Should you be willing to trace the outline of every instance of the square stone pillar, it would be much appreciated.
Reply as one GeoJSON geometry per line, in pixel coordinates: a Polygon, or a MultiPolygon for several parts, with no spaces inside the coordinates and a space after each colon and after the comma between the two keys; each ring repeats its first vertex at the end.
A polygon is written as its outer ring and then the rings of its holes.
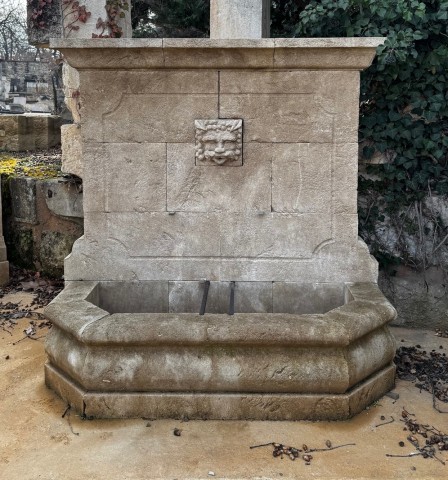
{"type": "Polygon", "coordinates": [[[210,21],[210,38],[217,39],[253,39],[268,38],[270,35],[270,0],[211,0],[210,21]]]}

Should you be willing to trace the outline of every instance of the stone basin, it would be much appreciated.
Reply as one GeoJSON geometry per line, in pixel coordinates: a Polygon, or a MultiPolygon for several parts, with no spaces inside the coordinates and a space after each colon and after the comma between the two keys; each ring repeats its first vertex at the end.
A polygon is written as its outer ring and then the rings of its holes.
{"type": "MultiPolygon", "coordinates": [[[[46,309],[46,315],[54,324],[47,341],[46,384],[83,415],[97,417],[130,417],[283,420],[346,419],[359,412],[393,387],[395,369],[393,363],[395,344],[386,324],[396,317],[396,312],[374,283],[354,283],[328,287],[333,307],[329,310],[321,304],[323,285],[310,287],[301,300],[305,313],[293,305],[272,304],[274,311],[261,311],[270,301],[247,303],[249,298],[255,298],[256,282],[236,284],[235,314],[215,313],[198,314],[188,310],[198,307],[195,296],[200,293],[200,283],[189,287],[171,303],[169,291],[179,293],[179,286],[161,282],[83,282],[68,282],[64,290],[46,309]],[[315,291],[315,312],[311,313],[312,291],[315,291]],[[238,291],[245,302],[238,300],[238,291]],[[287,314],[276,309],[290,310],[287,314]]],[[[220,311],[219,301],[212,303],[212,294],[222,287],[218,283],[210,288],[210,309],[220,311]]]]}

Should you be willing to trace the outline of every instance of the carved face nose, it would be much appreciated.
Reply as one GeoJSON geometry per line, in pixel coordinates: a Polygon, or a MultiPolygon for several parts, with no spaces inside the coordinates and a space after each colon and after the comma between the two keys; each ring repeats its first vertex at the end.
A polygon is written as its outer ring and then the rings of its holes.
{"type": "Polygon", "coordinates": [[[225,152],[225,148],[224,147],[223,142],[219,141],[217,144],[217,146],[215,148],[215,153],[223,153],[225,152]]]}

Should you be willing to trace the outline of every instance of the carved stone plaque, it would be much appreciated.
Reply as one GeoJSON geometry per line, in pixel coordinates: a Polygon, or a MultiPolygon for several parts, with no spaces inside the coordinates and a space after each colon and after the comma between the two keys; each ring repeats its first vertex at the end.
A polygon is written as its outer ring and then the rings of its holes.
{"type": "Polygon", "coordinates": [[[208,120],[195,120],[196,136],[195,134],[196,144],[196,165],[233,166],[237,166],[242,165],[242,119],[212,119],[208,120]]]}

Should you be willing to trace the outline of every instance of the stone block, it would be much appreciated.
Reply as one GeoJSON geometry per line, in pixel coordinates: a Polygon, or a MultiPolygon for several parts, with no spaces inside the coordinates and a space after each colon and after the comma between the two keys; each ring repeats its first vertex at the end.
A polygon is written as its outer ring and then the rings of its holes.
{"type": "Polygon", "coordinates": [[[225,70],[220,72],[220,94],[313,94],[321,91],[321,83],[326,82],[331,83],[330,79],[334,79],[333,72],[311,71],[296,70],[294,71],[275,71],[269,70],[265,71],[255,70],[225,70]]]}
{"type": "Polygon", "coordinates": [[[83,176],[83,169],[82,146],[80,125],[75,124],[70,124],[66,125],[62,125],[61,128],[62,161],[62,172],[76,175],[82,178],[83,176]]]}
{"type": "Polygon", "coordinates": [[[103,120],[99,121],[97,112],[92,115],[83,116],[83,126],[82,133],[84,141],[89,141],[111,143],[190,143],[194,142],[194,136],[195,132],[194,121],[199,118],[218,118],[218,96],[211,94],[144,94],[138,95],[123,93],[113,111],[103,113],[103,120]]]}
{"type": "Polygon", "coordinates": [[[171,215],[167,212],[124,213],[111,213],[107,215],[107,233],[109,237],[121,243],[131,256],[144,257],[159,257],[173,257],[184,256],[188,257],[219,256],[220,252],[221,215],[213,213],[185,213],[181,212],[171,215]]]}
{"type": "Polygon", "coordinates": [[[259,214],[242,213],[238,215],[227,213],[178,212],[173,215],[167,213],[149,212],[147,213],[111,213],[107,215],[109,237],[123,244],[131,256],[142,257],[168,256],[173,257],[201,257],[296,258],[311,258],[315,249],[323,242],[331,238],[331,223],[329,215],[326,222],[321,221],[323,214],[259,214]]]}
{"type": "Polygon", "coordinates": [[[271,153],[269,145],[249,144],[243,144],[243,165],[239,168],[227,168],[226,164],[212,168],[201,165],[195,165],[195,159],[194,144],[167,144],[167,205],[168,211],[211,212],[215,211],[228,212],[240,212],[244,211],[261,212],[270,212],[271,206],[271,153]]]}
{"type": "Polygon", "coordinates": [[[87,146],[84,153],[85,167],[85,173],[84,190],[90,200],[85,205],[85,211],[114,212],[143,212],[166,211],[167,196],[166,191],[166,145],[161,143],[144,143],[126,144],[113,143],[109,144],[87,146]],[[104,159],[106,159],[107,167],[104,171],[104,159]],[[121,174],[125,171],[126,175],[121,174]]]}
{"type": "Polygon", "coordinates": [[[50,179],[43,182],[41,186],[48,209],[56,215],[67,217],[73,217],[82,218],[84,214],[83,211],[83,193],[79,191],[78,187],[74,184],[69,182],[63,182],[59,179],[50,179]]]}
{"type": "Polygon", "coordinates": [[[100,283],[98,291],[98,306],[110,313],[145,313],[152,312],[159,313],[168,312],[168,282],[164,281],[140,282],[129,282],[112,281],[100,283]]]}
{"type": "Polygon", "coordinates": [[[0,128],[3,133],[0,137],[0,149],[4,150],[13,151],[19,151],[18,125],[18,115],[8,115],[2,114],[0,117],[0,128]]]}
{"type": "Polygon", "coordinates": [[[274,63],[274,40],[269,39],[253,40],[255,39],[230,40],[195,38],[169,38],[163,40],[164,60],[164,68],[187,69],[214,69],[218,70],[235,68],[239,69],[256,68],[272,68],[274,63]]]}
{"type": "Polygon", "coordinates": [[[273,282],[273,309],[274,313],[306,314],[322,314],[327,312],[344,304],[344,285],[341,283],[318,283],[314,284],[305,282],[301,283],[291,282],[273,282]]]}
{"type": "Polygon", "coordinates": [[[261,258],[293,258],[297,259],[311,258],[314,252],[322,242],[332,238],[330,216],[326,214],[286,214],[269,213],[264,215],[242,214],[238,216],[228,214],[222,219],[220,253],[223,257],[261,258]]]}
{"type": "MultiPolygon", "coordinates": [[[[238,313],[251,313],[272,312],[272,282],[235,282],[234,311],[238,313]]],[[[182,281],[180,282],[169,282],[169,311],[175,313],[198,313],[201,305],[204,289],[204,282],[194,282],[182,281]]],[[[206,307],[206,313],[227,313],[229,310],[230,298],[230,282],[212,282],[210,284],[206,307]]]]}
{"type": "Polygon", "coordinates": [[[326,112],[334,116],[334,133],[333,142],[337,144],[358,144],[359,110],[359,71],[339,71],[329,73],[321,77],[316,95],[316,100],[326,112]]]}
{"type": "Polygon", "coordinates": [[[383,44],[385,39],[380,37],[368,37],[365,38],[275,38],[275,47],[274,66],[277,70],[292,68],[298,69],[305,68],[309,70],[324,70],[324,69],[344,71],[349,70],[356,71],[360,71],[370,66],[375,56],[375,48],[383,44]]]}
{"type": "MultiPolygon", "coordinates": [[[[65,279],[70,280],[107,280],[111,278],[150,280],[190,280],[197,281],[205,278],[218,281],[259,281],[302,282],[305,278],[320,283],[345,282],[376,282],[378,277],[378,263],[369,253],[367,246],[363,241],[357,240],[354,244],[346,245],[331,240],[321,243],[312,258],[252,258],[197,256],[185,257],[171,256],[154,257],[141,250],[139,255],[132,255],[123,242],[123,237],[97,240],[97,231],[106,231],[106,214],[94,214],[95,220],[90,219],[91,214],[85,216],[85,235],[75,244],[74,253],[66,261],[65,279]]],[[[212,241],[217,241],[214,233],[212,241]]],[[[202,235],[208,235],[206,229],[202,235]]],[[[172,246],[176,243],[173,239],[172,246]]]]}
{"type": "Polygon", "coordinates": [[[102,105],[108,109],[108,103],[104,104],[103,101],[113,101],[112,105],[116,104],[118,96],[123,93],[139,95],[158,94],[218,94],[219,72],[211,70],[149,70],[141,71],[137,70],[127,71],[118,69],[114,74],[114,82],[108,85],[107,96],[102,87],[102,83],[106,81],[110,74],[108,70],[90,70],[82,72],[83,90],[83,98],[89,103],[85,107],[96,111],[102,105]]]}
{"type": "Polygon", "coordinates": [[[67,62],[64,62],[62,67],[63,87],[64,97],[65,95],[64,101],[72,115],[73,120],[76,124],[80,123],[81,119],[80,112],[80,100],[79,96],[80,92],[80,78],[79,73],[76,69],[71,67],[67,62]]]}
{"type": "Polygon", "coordinates": [[[12,178],[10,181],[10,187],[12,206],[12,214],[14,219],[18,222],[31,224],[33,225],[38,223],[36,205],[36,180],[34,179],[22,177],[23,178],[12,178]]]}
{"type": "Polygon", "coordinates": [[[73,244],[77,238],[75,236],[55,231],[48,231],[42,233],[39,252],[39,258],[41,266],[41,272],[54,277],[63,276],[63,269],[64,259],[71,251],[73,244]]]}
{"type": "MultiPolygon", "coordinates": [[[[272,144],[272,207],[274,212],[305,213],[325,213],[333,210],[333,194],[332,189],[334,184],[333,179],[334,172],[333,163],[333,146],[329,144],[307,144],[294,143],[290,144],[272,144]]],[[[355,188],[350,186],[351,191],[355,188]]]]}
{"type": "Polygon", "coordinates": [[[334,150],[333,171],[332,169],[333,180],[333,208],[335,213],[350,214],[357,214],[357,195],[358,173],[358,143],[353,144],[344,144],[336,145],[334,150]]]}
{"type": "Polygon", "coordinates": [[[220,94],[219,118],[244,118],[244,134],[245,142],[255,142],[306,143],[312,142],[321,143],[331,143],[333,139],[333,115],[326,112],[312,94],[252,94],[220,94]]]}
{"type": "Polygon", "coordinates": [[[14,115],[2,114],[0,118],[0,129],[4,130],[5,135],[0,137],[0,148],[11,151],[46,149],[56,146],[60,143],[60,118],[48,115],[14,115]]]}

